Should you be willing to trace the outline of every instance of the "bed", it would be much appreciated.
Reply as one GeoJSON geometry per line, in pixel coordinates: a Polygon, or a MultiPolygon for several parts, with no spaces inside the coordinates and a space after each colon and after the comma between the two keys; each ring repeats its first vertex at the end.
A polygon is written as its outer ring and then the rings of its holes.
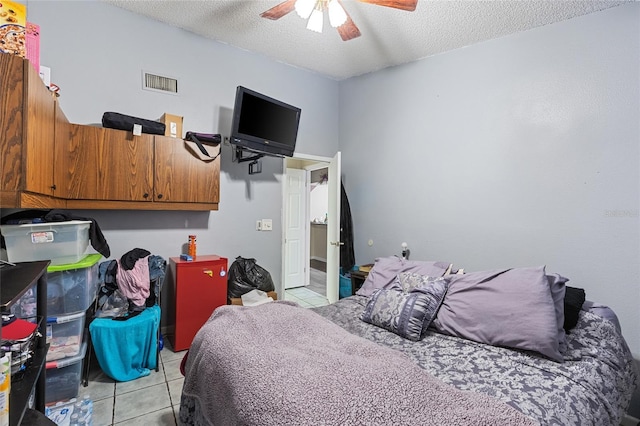
{"type": "Polygon", "coordinates": [[[415,425],[619,425],[639,380],[636,368],[613,310],[585,300],[584,291],[566,285],[567,279],[545,271],[544,267],[502,269],[455,276],[447,263],[421,262],[381,258],[377,261],[359,293],[322,308],[306,309],[285,300],[253,307],[225,306],[217,309],[195,338],[185,360],[185,378],[179,412],[180,424],[247,425],[415,425]]]}

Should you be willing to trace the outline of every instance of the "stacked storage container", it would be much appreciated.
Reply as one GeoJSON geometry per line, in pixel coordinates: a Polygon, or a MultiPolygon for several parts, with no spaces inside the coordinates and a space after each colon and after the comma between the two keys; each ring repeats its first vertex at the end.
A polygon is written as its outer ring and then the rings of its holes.
{"type": "MultiPolygon", "coordinates": [[[[82,377],[83,362],[87,349],[85,330],[86,311],[92,306],[96,296],[98,280],[98,263],[102,256],[98,254],[85,255],[89,243],[88,232],[91,221],[69,221],[65,222],[33,223],[14,225],[2,225],[0,229],[6,241],[8,261],[13,262],[44,260],[52,261],[47,270],[47,341],[50,345],[47,354],[45,396],[45,403],[50,404],[77,398],[82,377]]],[[[12,312],[18,316],[26,317],[35,306],[36,291],[25,295],[12,312]]]]}
{"type": "Polygon", "coordinates": [[[87,346],[85,330],[86,312],[92,305],[97,292],[98,274],[98,262],[101,258],[101,254],[90,254],[79,262],[72,264],[49,266],[47,280],[47,341],[50,345],[47,355],[45,402],[48,404],[77,397],[82,377],[83,360],[86,354],[87,346]]]}

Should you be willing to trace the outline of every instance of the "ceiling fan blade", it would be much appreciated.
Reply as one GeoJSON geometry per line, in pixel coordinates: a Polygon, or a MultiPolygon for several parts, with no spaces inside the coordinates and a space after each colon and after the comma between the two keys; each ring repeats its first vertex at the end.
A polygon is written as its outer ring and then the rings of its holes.
{"type": "Polygon", "coordinates": [[[365,3],[378,5],[388,7],[399,9],[407,11],[414,11],[416,7],[418,0],[358,0],[365,3]]]}
{"type": "Polygon", "coordinates": [[[342,25],[336,28],[341,37],[343,41],[347,41],[359,37],[361,34],[358,28],[349,15],[346,22],[342,25]]]}
{"type": "Polygon", "coordinates": [[[347,41],[359,37],[361,34],[358,28],[355,24],[350,16],[344,7],[344,5],[341,0],[338,0],[338,2],[343,9],[347,17],[346,22],[340,26],[336,28],[341,37],[343,41],[347,41]]]}
{"type": "Polygon", "coordinates": [[[296,0],[286,0],[281,3],[262,13],[260,16],[267,19],[276,20],[284,16],[290,12],[294,10],[296,0]]]}

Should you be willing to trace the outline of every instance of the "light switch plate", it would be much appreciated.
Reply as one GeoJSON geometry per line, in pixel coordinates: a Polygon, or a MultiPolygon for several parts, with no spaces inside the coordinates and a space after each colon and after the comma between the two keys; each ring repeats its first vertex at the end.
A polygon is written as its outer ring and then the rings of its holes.
{"type": "Polygon", "coordinates": [[[262,230],[265,231],[270,231],[273,229],[272,226],[272,219],[262,219],[262,230]]]}

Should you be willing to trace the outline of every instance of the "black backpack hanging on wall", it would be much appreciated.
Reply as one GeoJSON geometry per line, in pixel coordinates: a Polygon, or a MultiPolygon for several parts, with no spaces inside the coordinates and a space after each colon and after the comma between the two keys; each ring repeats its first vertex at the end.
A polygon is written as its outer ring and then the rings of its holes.
{"type": "Polygon", "coordinates": [[[135,117],[114,112],[104,112],[102,119],[102,123],[103,127],[129,131],[133,131],[135,123],[142,126],[142,133],[161,135],[165,134],[166,125],[163,123],[151,120],[135,117]]]}

